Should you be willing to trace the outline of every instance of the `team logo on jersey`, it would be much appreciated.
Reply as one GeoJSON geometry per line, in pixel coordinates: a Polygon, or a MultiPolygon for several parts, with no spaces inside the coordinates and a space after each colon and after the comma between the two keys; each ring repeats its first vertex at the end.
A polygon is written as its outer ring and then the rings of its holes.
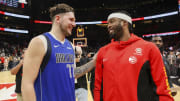
{"type": "Polygon", "coordinates": [[[135,53],[133,54],[138,55],[142,55],[142,48],[136,48],[135,51],[135,53]]]}
{"type": "Polygon", "coordinates": [[[73,49],[71,47],[67,47],[67,49],[73,49]]]}
{"type": "Polygon", "coordinates": [[[57,53],[55,54],[56,58],[56,63],[70,63],[74,62],[74,55],[72,54],[65,54],[61,53],[57,53]]]}
{"type": "Polygon", "coordinates": [[[103,61],[104,62],[108,60],[107,58],[104,58],[103,61]]]}
{"type": "Polygon", "coordinates": [[[137,62],[137,58],[135,56],[131,56],[129,57],[129,61],[131,64],[135,64],[137,62]]]}
{"type": "Polygon", "coordinates": [[[54,44],[55,49],[56,48],[60,46],[59,44],[54,44]]]}

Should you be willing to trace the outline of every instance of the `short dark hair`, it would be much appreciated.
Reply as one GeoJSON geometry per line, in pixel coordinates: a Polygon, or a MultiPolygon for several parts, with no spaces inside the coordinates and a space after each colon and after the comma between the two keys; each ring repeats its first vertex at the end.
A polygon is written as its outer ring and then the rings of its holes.
{"type": "Polygon", "coordinates": [[[55,15],[69,12],[74,12],[74,9],[70,6],[66,4],[62,3],[63,4],[57,4],[49,9],[50,15],[51,20],[53,21],[55,15]]]}
{"type": "Polygon", "coordinates": [[[154,35],[156,36],[152,36],[151,40],[153,41],[154,38],[159,37],[160,37],[162,41],[163,41],[162,37],[158,35],[154,35]]]}

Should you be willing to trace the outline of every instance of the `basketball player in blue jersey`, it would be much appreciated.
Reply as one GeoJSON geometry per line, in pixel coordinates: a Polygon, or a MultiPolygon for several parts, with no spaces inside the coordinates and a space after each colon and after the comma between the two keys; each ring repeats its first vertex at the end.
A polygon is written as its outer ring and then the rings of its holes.
{"type": "Polygon", "coordinates": [[[23,100],[26,101],[75,101],[74,78],[77,78],[83,75],[94,67],[95,63],[95,59],[77,69],[73,68],[75,67],[75,62],[74,58],[75,58],[73,47],[71,44],[65,37],[71,35],[73,27],[75,27],[75,22],[74,9],[68,5],[64,4],[58,4],[51,8],[50,9],[50,15],[52,22],[52,27],[50,31],[50,32],[45,33],[36,37],[32,39],[28,47],[27,52],[24,59],[24,63],[22,83],[22,88],[23,100]]]}

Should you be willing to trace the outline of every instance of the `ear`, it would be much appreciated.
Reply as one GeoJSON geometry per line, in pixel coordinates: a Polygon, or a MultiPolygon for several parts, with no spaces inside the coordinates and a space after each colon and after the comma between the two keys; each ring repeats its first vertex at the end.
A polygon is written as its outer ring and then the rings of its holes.
{"type": "Polygon", "coordinates": [[[121,26],[125,25],[124,24],[124,21],[121,21],[121,26]]]}
{"type": "Polygon", "coordinates": [[[126,21],[122,21],[121,24],[121,26],[128,26],[128,22],[126,21]]]}
{"type": "Polygon", "coordinates": [[[55,21],[59,23],[61,18],[60,16],[56,15],[55,17],[55,21]]]}

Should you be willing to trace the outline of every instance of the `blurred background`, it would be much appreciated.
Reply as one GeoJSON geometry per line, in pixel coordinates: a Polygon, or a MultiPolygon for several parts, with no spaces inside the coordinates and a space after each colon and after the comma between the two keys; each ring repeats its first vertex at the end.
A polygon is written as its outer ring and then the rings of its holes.
{"type": "Polygon", "coordinates": [[[24,48],[26,48],[30,40],[34,37],[50,30],[51,24],[49,14],[49,8],[59,3],[65,3],[71,6],[75,9],[76,22],[77,26],[73,29],[72,36],[68,37],[69,40],[72,41],[74,45],[82,48],[82,52],[84,57],[91,58],[98,49],[111,41],[108,36],[107,25],[107,16],[111,13],[117,11],[124,10],[130,13],[133,19],[133,32],[140,37],[146,40],[150,41],[153,36],[157,35],[162,36],[164,43],[164,50],[163,54],[166,58],[171,57],[168,61],[172,61],[173,66],[171,75],[176,85],[180,85],[180,81],[178,82],[180,73],[179,68],[180,70],[180,0],[0,0],[0,71],[6,71],[10,70],[13,66],[12,64],[20,60],[24,48]]]}

